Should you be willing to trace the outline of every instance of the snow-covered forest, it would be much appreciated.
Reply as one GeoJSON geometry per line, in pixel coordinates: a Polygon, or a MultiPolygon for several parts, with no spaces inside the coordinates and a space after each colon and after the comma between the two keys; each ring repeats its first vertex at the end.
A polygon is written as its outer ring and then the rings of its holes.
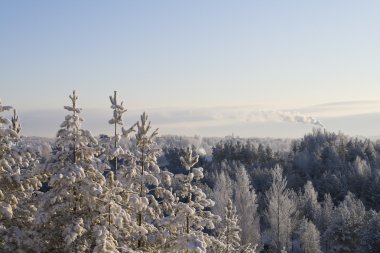
{"type": "Polygon", "coordinates": [[[113,135],[92,136],[90,129],[82,129],[81,104],[77,94],[73,92],[64,108],[68,113],[57,130],[56,139],[23,136],[19,118],[15,109],[0,103],[0,252],[210,252],[214,253],[223,252],[293,252],[298,253],[339,252],[380,253],[380,142],[348,136],[317,129],[300,139],[248,139],[234,137],[216,138],[161,136],[145,112],[134,122],[125,122],[126,107],[115,92],[110,98],[110,119],[107,123],[113,135]]]}

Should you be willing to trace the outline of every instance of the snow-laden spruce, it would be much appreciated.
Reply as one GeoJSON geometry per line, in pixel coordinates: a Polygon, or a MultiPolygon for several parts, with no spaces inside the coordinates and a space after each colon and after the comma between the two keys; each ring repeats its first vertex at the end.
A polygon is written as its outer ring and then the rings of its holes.
{"type": "Polygon", "coordinates": [[[299,231],[301,247],[304,253],[320,253],[322,252],[320,248],[320,233],[315,225],[310,221],[306,219],[303,219],[300,225],[300,231],[299,231]]]}
{"type": "Polygon", "coordinates": [[[181,162],[187,173],[174,175],[178,183],[178,189],[175,194],[175,203],[173,206],[174,210],[173,215],[167,217],[167,223],[170,224],[169,238],[165,246],[165,252],[205,252],[209,249],[214,248],[220,248],[222,243],[212,236],[204,232],[205,228],[211,230],[215,229],[215,222],[220,222],[220,217],[209,211],[215,203],[207,197],[200,187],[196,185],[198,181],[204,177],[202,167],[193,167],[198,163],[199,155],[193,155],[193,150],[188,147],[183,157],[181,157],[181,162]]]}
{"type": "MultiPolygon", "coordinates": [[[[233,196],[233,192],[232,181],[227,172],[222,171],[222,172],[215,175],[215,184],[213,190],[213,200],[215,201],[215,205],[212,207],[212,211],[217,215],[221,217],[225,217],[226,213],[225,214],[226,208],[226,207],[233,196]]],[[[216,226],[216,230],[220,233],[224,228],[222,223],[217,223],[216,226]]]]}
{"type": "MultiPolygon", "coordinates": [[[[132,218],[128,208],[129,204],[129,193],[130,187],[126,182],[125,174],[128,168],[122,164],[117,163],[119,159],[125,159],[131,157],[130,153],[121,147],[120,142],[122,136],[118,132],[118,127],[123,125],[122,115],[128,110],[124,108],[122,101],[119,105],[117,99],[117,93],[115,90],[114,97],[110,96],[111,108],[113,111],[113,116],[109,123],[114,126],[114,135],[110,142],[103,144],[101,158],[105,167],[106,181],[106,185],[100,198],[101,200],[100,208],[99,225],[97,225],[96,238],[96,246],[92,252],[133,252],[129,245],[133,247],[129,239],[132,232],[138,230],[136,221],[132,218]]],[[[132,126],[128,132],[132,132],[134,126],[132,126]]],[[[123,133],[127,132],[122,128],[123,133]]]]}
{"type": "MultiPolygon", "coordinates": [[[[12,219],[13,215],[13,210],[17,205],[17,199],[15,195],[22,186],[20,180],[21,175],[20,174],[21,170],[20,165],[22,165],[22,157],[16,153],[13,148],[19,137],[16,131],[13,130],[11,126],[11,121],[0,114],[0,136],[1,140],[0,145],[0,192],[0,220],[6,219],[8,220],[12,219]]],[[[10,106],[3,106],[0,100],[0,113],[11,110],[13,108],[10,106]]]]}
{"type": "Polygon", "coordinates": [[[255,247],[252,247],[251,244],[243,245],[241,243],[241,238],[240,236],[242,229],[240,228],[237,214],[236,209],[231,200],[228,200],[227,206],[225,208],[225,214],[223,222],[223,226],[224,228],[219,237],[220,241],[224,242],[224,247],[220,249],[221,252],[232,253],[255,253],[255,247]]]}
{"type": "Polygon", "coordinates": [[[130,157],[129,151],[124,149],[123,148],[120,143],[122,137],[129,137],[130,134],[135,131],[135,126],[136,128],[137,123],[133,124],[129,129],[125,129],[123,121],[123,114],[128,111],[123,104],[122,100],[119,104],[118,102],[117,95],[117,91],[114,91],[114,95],[109,97],[111,104],[110,108],[112,109],[113,113],[112,118],[107,122],[114,127],[114,134],[110,141],[106,143],[102,143],[103,145],[102,156],[102,160],[109,163],[110,167],[115,174],[115,178],[120,173],[118,169],[120,167],[118,163],[118,159],[125,159],[130,157]],[[121,134],[118,130],[121,125],[121,134]]]}
{"type": "Polygon", "coordinates": [[[103,205],[102,195],[104,195],[105,180],[102,174],[103,167],[101,162],[95,156],[98,152],[96,140],[89,131],[81,128],[81,124],[83,120],[80,115],[81,110],[77,105],[78,98],[74,91],[69,97],[71,101],[71,105],[63,107],[70,113],[65,118],[58,133],[54,148],[54,153],[46,168],[46,172],[49,176],[49,190],[40,196],[38,210],[36,218],[36,225],[42,252],[88,252],[89,249],[98,243],[97,236],[104,225],[101,221],[101,208],[103,205]]]}
{"type": "Polygon", "coordinates": [[[236,175],[236,182],[234,182],[234,201],[237,211],[239,218],[239,224],[242,230],[241,235],[241,245],[258,245],[260,242],[259,219],[259,216],[257,212],[258,205],[257,204],[257,198],[255,190],[251,186],[249,176],[245,168],[241,166],[235,167],[236,175]]]}
{"type": "Polygon", "coordinates": [[[318,204],[318,192],[315,190],[313,185],[311,181],[307,181],[305,185],[304,186],[304,191],[302,195],[300,195],[299,199],[299,203],[301,211],[301,213],[304,217],[313,222],[315,222],[317,219],[318,214],[321,212],[321,206],[319,202],[318,204]]]}
{"type": "Polygon", "coordinates": [[[281,167],[277,166],[272,170],[272,184],[270,188],[266,193],[267,208],[265,212],[266,217],[270,227],[269,232],[271,237],[272,245],[278,250],[282,249],[285,250],[289,250],[291,247],[291,237],[296,225],[297,211],[295,202],[293,198],[292,191],[286,188],[287,184],[286,180],[283,176],[283,171],[281,167]]]}
{"type": "Polygon", "coordinates": [[[94,234],[96,241],[95,246],[91,251],[95,253],[110,252],[114,253],[125,252],[134,252],[129,245],[130,244],[128,238],[132,232],[137,229],[135,223],[127,209],[123,201],[124,188],[119,181],[114,178],[114,173],[110,172],[107,176],[106,182],[107,182],[102,194],[99,199],[99,214],[94,234]]]}
{"type": "Polygon", "coordinates": [[[333,211],[331,221],[324,235],[332,246],[332,250],[335,252],[358,252],[358,248],[362,242],[360,231],[363,226],[365,222],[365,218],[366,211],[364,206],[362,202],[349,192],[344,199],[333,211]]]}
{"type": "MultiPolygon", "coordinates": [[[[156,225],[163,216],[163,206],[166,198],[173,199],[172,194],[163,187],[166,182],[170,187],[170,181],[171,173],[161,171],[157,163],[157,157],[159,154],[160,150],[156,145],[154,140],[158,133],[158,129],[151,131],[151,124],[146,113],[143,113],[137,126],[134,142],[129,155],[125,157],[129,161],[126,170],[122,168],[119,179],[123,181],[127,195],[126,204],[133,220],[135,226],[128,239],[131,248],[142,251],[151,252],[149,251],[159,252],[160,246],[166,240],[164,235],[156,225]]],[[[124,135],[128,132],[132,132],[132,129],[126,131],[122,130],[124,135]]]]}
{"type": "MultiPolygon", "coordinates": [[[[238,237],[242,239],[238,244],[247,246],[260,244],[259,218],[260,219],[257,209],[258,208],[256,192],[251,186],[249,176],[243,165],[235,163],[229,164],[223,163],[222,168],[228,167],[228,170],[235,172],[236,181],[232,181],[227,172],[221,171],[221,173],[215,176],[216,180],[213,191],[213,198],[216,203],[212,210],[221,217],[226,217],[226,207],[231,199],[237,214],[238,225],[241,230],[238,237]]],[[[216,225],[218,234],[225,230],[225,223],[220,223],[216,225]]]]}
{"type": "Polygon", "coordinates": [[[38,174],[38,164],[37,155],[27,146],[23,144],[19,135],[21,128],[16,110],[13,110],[13,116],[10,121],[2,115],[6,111],[13,109],[9,106],[3,106],[0,101],[0,251],[13,251],[18,252],[35,247],[32,229],[33,220],[36,209],[34,204],[35,198],[34,192],[41,187],[41,180],[42,174],[38,174]]]}

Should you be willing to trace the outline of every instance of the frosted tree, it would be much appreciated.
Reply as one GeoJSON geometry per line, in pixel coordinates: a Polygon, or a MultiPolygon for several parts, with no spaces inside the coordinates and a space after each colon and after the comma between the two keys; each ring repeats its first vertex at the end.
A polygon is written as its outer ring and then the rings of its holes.
{"type": "Polygon", "coordinates": [[[304,253],[320,253],[322,252],[320,248],[320,235],[319,231],[315,225],[312,222],[307,220],[308,219],[303,219],[300,226],[300,232],[299,230],[301,247],[304,253]]]}
{"type": "Polygon", "coordinates": [[[114,179],[114,173],[110,172],[107,177],[107,184],[99,198],[99,214],[96,220],[97,222],[94,228],[95,245],[92,252],[96,253],[109,252],[133,252],[129,244],[128,238],[132,232],[137,228],[134,221],[123,203],[124,188],[119,181],[114,179]]]}
{"type": "Polygon", "coordinates": [[[128,207],[136,223],[136,227],[129,237],[129,241],[132,248],[140,250],[153,251],[163,243],[165,239],[161,234],[157,226],[163,215],[162,207],[167,203],[167,198],[172,203],[174,199],[169,190],[165,189],[162,185],[164,183],[170,184],[172,173],[161,171],[157,164],[157,160],[160,150],[155,143],[154,139],[158,134],[158,129],[151,131],[151,124],[145,112],[141,116],[140,120],[137,124],[137,128],[135,136],[135,147],[131,150],[131,154],[129,158],[129,166],[125,177],[127,178],[129,195],[128,196],[128,207]],[[160,204],[158,201],[160,198],[160,204]]]}
{"type": "Polygon", "coordinates": [[[375,253],[380,252],[380,214],[375,211],[372,210],[368,212],[367,213],[365,217],[365,223],[360,230],[360,242],[357,251],[360,253],[375,253]]]}
{"type": "Polygon", "coordinates": [[[1,251],[7,251],[22,252],[29,248],[36,246],[32,239],[33,235],[32,226],[34,214],[36,209],[34,205],[34,192],[41,187],[41,176],[39,176],[37,170],[38,162],[36,154],[22,143],[19,136],[20,128],[18,121],[18,117],[14,109],[11,121],[4,117],[2,113],[13,108],[9,106],[3,106],[0,101],[0,247],[1,251]]]}
{"type": "MultiPolygon", "coordinates": [[[[221,217],[225,217],[226,206],[227,206],[230,200],[233,196],[233,191],[232,182],[228,174],[223,171],[220,172],[222,173],[216,174],[215,181],[215,183],[213,191],[213,200],[215,201],[215,205],[212,208],[213,213],[220,216],[221,217]]],[[[218,231],[223,228],[222,224],[217,224],[216,227],[218,231]]]]}
{"type": "Polygon", "coordinates": [[[135,131],[135,127],[137,124],[132,125],[127,131],[124,127],[122,116],[128,110],[124,108],[123,101],[118,103],[117,95],[117,91],[114,91],[114,95],[109,97],[111,104],[111,108],[113,111],[113,117],[109,120],[109,124],[113,125],[114,129],[114,134],[111,145],[105,152],[106,155],[108,155],[106,158],[114,162],[110,164],[113,168],[114,173],[115,171],[115,177],[118,173],[118,159],[128,157],[128,152],[121,147],[120,141],[123,136],[128,137],[131,133],[135,131]],[[122,126],[121,131],[120,135],[118,127],[122,126]]]}
{"type": "Polygon", "coordinates": [[[241,230],[240,226],[238,224],[238,219],[236,213],[236,207],[234,207],[231,200],[229,200],[226,207],[225,208],[225,214],[223,224],[224,228],[220,236],[220,240],[224,242],[225,244],[225,252],[239,252],[240,250],[241,240],[240,236],[241,230]]]}
{"type": "Polygon", "coordinates": [[[301,208],[303,216],[308,219],[315,222],[318,214],[320,211],[320,205],[318,202],[318,194],[315,190],[311,181],[307,181],[307,182],[304,187],[304,191],[303,194],[300,199],[301,208]]]}
{"type": "Polygon", "coordinates": [[[42,182],[45,178],[43,173],[40,173],[39,156],[29,147],[24,144],[22,140],[20,140],[13,149],[14,149],[16,156],[20,157],[22,161],[19,161],[20,171],[20,180],[21,186],[18,191],[13,193],[17,200],[17,204],[13,211],[13,215],[11,220],[8,220],[10,226],[7,226],[6,233],[1,235],[0,236],[4,238],[6,242],[6,249],[9,251],[22,252],[38,249],[38,245],[34,241],[35,234],[33,229],[34,219],[36,211],[36,202],[38,191],[42,185],[42,182]]]}
{"type": "Polygon", "coordinates": [[[96,139],[92,137],[90,132],[81,128],[81,124],[84,120],[80,117],[81,109],[77,107],[77,96],[74,91],[69,97],[71,101],[71,106],[63,106],[70,114],[66,116],[57,135],[55,146],[56,151],[48,165],[46,171],[50,177],[49,182],[50,189],[40,197],[38,210],[36,218],[37,229],[40,236],[40,242],[45,244],[43,251],[54,252],[54,251],[67,252],[85,252],[91,249],[92,245],[95,244],[95,236],[99,236],[99,226],[94,224],[99,223],[99,200],[104,190],[105,184],[105,180],[102,174],[103,166],[101,162],[95,156],[98,152],[96,139]]]}
{"type": "Polygon", "coordinates": [[[370,140],[366,140],[366,146],[365,151],[364,151],[367,157],[369,162],[373,164],[374,164],[375,161],[377,156],[376,153],[376,151],[373,144],[370,140]]]}
{"type": "Polygon", "coordinates": [[[317,216],[316,222],[317,228],[318,226],[319,231],[324,232],[320,235],[322,235],[321,241],[322,247],[324,252],[328,252],[328,251],[330,247],[330,239],[326,232],[327,229],[331,222],[334,208],[334,204],[329,194],[325,194],[320,210],[317,216]]]}
{"type": "Polygon", "coordinates": [[[212,200],[207,198],[206,194],[195,183],[204,177],[203,168],[194,166],[198,161],[198,155],[193,155],[192,149],[188,148],[187,149],[184,155],[181,159],[183,166],[187,172],[187,174],[178,174],[174,176],[179,183],[179,188],[176,192],[177,197],[174,213],[170,218],[170,239],[165,243],[165,252],[206,252],[209,247],[219,247],[221,243],[215,238],[209,235],[202,230],[207,229],[214,229],[215,227],[214,223],[220,220],[220,217],[215,215],[210,211],[206,211],[215,204],[212,200]]]}
{"type": "Polygon", "coordinates": [[[259,244],[260,240],[259,220],[259,216],[257,212],[257,198],[256,194],[254,190],[251,186],[250,180],[246,170],[243,166],[236,167],[236,182],[234,182],[234,200],[239,218],[239,225],[242,229],[241,236],[241,244],[243,245],[250,244],[255,245],[259,244]]]}
{"type": "Polygon", "coordinates": [[[113,117],[109,120],[109,124],[113,125],[114,127],[113,148],[111,151],[110,156],[109,158],[114,160],[113,168],[115,172],[117,172],[118,166],[118,162],[119,154],[124,152],[119,143],[121,138],[121,136],[118,132],[118,125],[123,125],[122,116],[127,110],[128,109],[125,109],[122,101],[119,105],[117,102],[117,93],[118,92],[114,91],[114,97],[110,96],[111,108],[113,111],[113,117]]]}
{"type": "Polygon", "coordinates": [[[291,238],[293,231],[295,227],[296,215],[296,205],[290,190],[286,188],[287,182],[285,178],[283,178],[282,173],[283,171],[281,167],[277,166],[272,170],[272,176],[273,180],[270,189],[266,193],[267,209],[265,215],[267,219],[270,226],[270,232],[273,244],[277,250],[284,248],[289,250],[291,243],[291,238]]]}
{"type": "MultiPolygon", "coordinates": [[[[9,221],[13,216],[13,210],[17,204],[17,199],[14,194],[19,190],[21,186],[20,181],[20,170],[19,166],[18,161],[14,159],[14,153],[12,149],[19,137],[16,131],[12,129],[10,120],[4,117],[0,114],[0,136],[1,140],[0,145],[0,178],[1,182],[0,187],[0,220],[8,219],[9,221]]],[[[10,106],[5,106],[0,103],[0,113],[7,111],[11,110],[13,108],[10,106]]]]}
{"type": "Polygon", "coordinates": [[[113,116],[109,123],[114,126],[114,135],[112,143],[106,143],[101,158],[105,164],[105,170],[107,174],[106,181],[106,187],[100,197],[101,201],[99,223],[102,224],[97,226],[97,244],[93,252],[102,252],[106,251],[119,252],[130,251],[128,239],[132,231],[136,230],[136,223],[127,210],[129,197],[128,193],[129,187],[121,183],[125,181],[126,166],[117,162],[120,158],[124,160],[130,157],[130,153],[121,147],[120,142],[122,136],[134,131],[133,126],[127,131],[122,127],[123,135],[119,134],[118,127],[123,125],[122,116],[127,110],[123,107],[123,101],[119,104],[117,100],[117,93],[115,90],[114,97],[110,96],[111,106],[113,110],[113,116]],[[121,181],[116,178],[119,174],[121,181]]]}
{"type": "Polygon", "coordinates": [[[11,119],[12,124],[11,129],[15,131],[18,135],[20,133],[21,129],[21,125],[19,121],[19,118],[17,114],[16,109],[13,109],[13,117],[11,119]]]}
{"type": "Polygon", "coordinates": [[[341,252],[357,252],[357,249],[360,244],[360,230],[364,223],[365,213],[366,213],[365,208],[362,202],[355,197],[352,193],[349,193],[341,203],[334,209],[331,221],[326,231],[324,236],[328,237],[332,243],[332,247],[334,251],[341,252]]]}
{"type": "Polygon", "coordinates": [[[225,215],[222,223],[224,228],[219,237],[220,241],[224,243],[224,248],[220,250],[227,253],[241,252],[250,253],[254,253],[254,248],[250,244],[246,245],[241,245],[241,240],[240,236],[241,230],[240,226],[238,224],[238,217],[236,213],[236,207],[233,205],[231,200],[228,200],[227,205],[225,208],[225,215]]]}

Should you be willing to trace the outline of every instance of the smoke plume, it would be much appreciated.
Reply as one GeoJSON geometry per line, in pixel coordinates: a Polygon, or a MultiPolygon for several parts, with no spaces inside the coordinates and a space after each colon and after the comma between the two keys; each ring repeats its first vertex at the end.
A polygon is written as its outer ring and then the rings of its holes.
{"type": "Polygon", "coordinates": [[[276,110],[266,111],[259,110],[261,111],[252,111],[247,114],[245,118],[247,122],[268,122],[272,121],[277,122],[290,122],[308,124],[314,125],[318,127],[324,128],[324,126],[321,121],[315,118],[310,116],[304,115],[298,112],[288,111],[280,111],[276,110]]]}

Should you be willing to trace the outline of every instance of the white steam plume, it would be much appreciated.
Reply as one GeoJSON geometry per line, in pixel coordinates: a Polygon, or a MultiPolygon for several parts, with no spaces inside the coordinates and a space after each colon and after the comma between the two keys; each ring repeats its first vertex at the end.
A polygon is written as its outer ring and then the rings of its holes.
{"type": "MultiPolygon", "coordinates": [[[[321,121],[313,117],[302,114],[298,112],[290,111],[280,111],[276,110],[266,111],[261,110],[259,111],[251,111],[247,114],[244,117],[247,122],[267,122],[271,121],[280,122],[293,122],[298,123],[309,124],[324,128],[324,126],[321,121]]],[[[239,115],[244,116],[244,112],[243,115],[239,115]]]]}

